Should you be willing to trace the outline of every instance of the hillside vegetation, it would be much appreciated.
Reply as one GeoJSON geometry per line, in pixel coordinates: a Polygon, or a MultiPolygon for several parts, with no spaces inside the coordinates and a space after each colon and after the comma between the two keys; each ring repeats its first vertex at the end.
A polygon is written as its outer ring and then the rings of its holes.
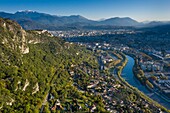
{"type": "MultiPolygon", "coordinates": [[[[105,112],[103,102],[100,96],[91,95],[87,92],[83,92],[73,85],[73,78],[70,73],[71,71],[75,71],[76,67],[82,65],[87,65],[91,68],[98,68],[98,65],[96,59],[91,51],[86,50],[84,47],[80,47],[76,45],[71,43],[65,42],[61,39],[57,37],[54,37],[46,31],[27,31],[23,30],[21,26],[14,22],[10,20],[5,20],[0,18],[0,112],[6,113],[21,112],[35,112],[39,113],[41,109],[42,105],[46,99],[46,96],[50,95],[50,102],[45,104],[44,112],[50,112],[50,109],[55,106],[57,102],[60,103],[60,106],[53,110],[62,111],[89,111],[91,107],[95,104],[96,106],[96,111],[101,111],[105,112]]],[[[81,72],[77,71],[77,74],[81,75],[88,83],[88,76],[81,72]]]]}

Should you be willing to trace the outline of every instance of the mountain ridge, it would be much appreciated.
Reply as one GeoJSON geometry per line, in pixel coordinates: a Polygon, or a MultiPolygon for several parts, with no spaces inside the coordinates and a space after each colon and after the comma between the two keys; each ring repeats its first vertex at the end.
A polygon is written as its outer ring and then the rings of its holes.
{"type": "Polygon", "coordinates": [[[68,26],[73,26],[77,27],[82,26],[99,26],[103,25],[120,26],[132,26],[137,25],[140,23],[128,17],[121,18],[119,17],[112,18],[106,19],[102,21],[97,21],[88,19],[80,15],[61,16],[47,14],[45,13],[41,13],[34,11],[29,11],[25,10],[27,11],[18,11],[15,13],[14,14],[10,13],[0,12],[0,17],[4,18],[8,18],[13,20],[19,23],[23,28],[28,30],[37,29],[48,29],[48,30],[52,29],[56,29],[64,27],[64,28],[68,26]]]}
{"type": "Polygon", "coordinates": [[[17,11],[16,13],[12,13],[0,12],[0,17],[4,18],[8,18],[17,22],[25,29],[28,30],[42,29],[53,30],[60,30],[79,29],[83,29],[83,27],[91,27],[91,28],[103,26],[110,27],[110,26],[121,27],[123,26],[128,27],[151,27],[163,25],[168,24],[170,24],[170,22],[152,21],[147,23],[139,22],[129,17],[114,17],[106,19],[100,20],[92,20],[87,18],[80,15],[61,16],[53,15],[44,13],[40,13],[36,11],[26,10],[24,11],[17,11]]]}

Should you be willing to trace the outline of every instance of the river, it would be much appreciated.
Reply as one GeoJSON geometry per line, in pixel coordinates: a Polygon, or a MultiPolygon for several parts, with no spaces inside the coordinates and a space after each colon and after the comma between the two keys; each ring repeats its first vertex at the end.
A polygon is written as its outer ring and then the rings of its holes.
{"type": "Polygon", "coordinates": [[[128,62],[126,66],[124,68],[122,72],[122,77],[131,85],[137,88],[145,94],[151,98],[156,101],[160,104],[167,108],[168,109],[170,109],[170,103],[161,98],[161,97],[150,91],[143,85],[140,83],[134,75],[133,73],[133,69],[132,71],[135,62],[133,58],[129,56],[126,56],[128,60],[128,62]]]}

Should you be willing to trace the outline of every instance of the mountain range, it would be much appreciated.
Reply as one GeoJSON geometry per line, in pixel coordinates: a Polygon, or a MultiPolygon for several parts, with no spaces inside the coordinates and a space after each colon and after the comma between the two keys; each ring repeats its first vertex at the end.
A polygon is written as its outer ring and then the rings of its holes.
{"type": "Polygon", "coordinates": [[[42,13],[38,13],[40,12],[25,10],[27,11],[17,11],[16,13],[12,14],[13,13],[0,12],[0,17],[5,18],[7,18],[15,21],[19,23],[24,29],[29,30],[38,29],[57,30],[77,29],[94,28],[97,26],[102,28],[104,25],[104,29],[105,28],[112,26],[117,27],[123,27],[121,26],[128,27],[148,27],[161,25],[170,24],[170,22],[162,22],[156,21],[145,23],[139,22],[131,18],[127,17],[122,18],[118,17],[111,18],[98,21],[88,19],[80,15],[63,16],[59,16],[42,13]]]}

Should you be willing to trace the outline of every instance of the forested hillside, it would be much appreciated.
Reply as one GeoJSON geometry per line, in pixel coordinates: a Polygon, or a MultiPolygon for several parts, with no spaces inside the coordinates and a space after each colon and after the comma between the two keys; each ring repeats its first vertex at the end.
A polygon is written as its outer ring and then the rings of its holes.
{"type": "Polygon", "coordinates": [[[78,81],[83,83],[85,88],[89,80],[89,76],[81,71],[78,67],[84,65],[89,68],[98,69],[97,61],[92,52],[76,45],[71,43],[65,42],[61,39],[57,37],[54,37],[46,31],[27,31],[23,30],[21,26],[14,22],[9,20],[0,19],[0,112],[7,113],[17,112],[18,113],[22,112],[26,113],[31,112],[35,112],[39,113],[42,108],[43,112],[58,111],[89,111],[96,104],[96,111],[105,111],[102,99],[100,96],[91,95],[87,92],[83,92],[74,85],[72,73],[76,73],[77,75],[81,75],[82,79],[78,81]],[[47,98],[49,102],[46,102],[47,98]]]}

